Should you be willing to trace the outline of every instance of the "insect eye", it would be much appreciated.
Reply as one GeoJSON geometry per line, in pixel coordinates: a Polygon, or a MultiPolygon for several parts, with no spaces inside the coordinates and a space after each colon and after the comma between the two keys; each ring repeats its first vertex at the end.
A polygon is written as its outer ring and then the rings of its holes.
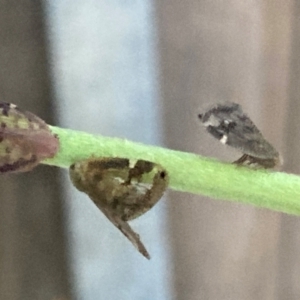
{"type": "Polygon", "coordinates": [[[237,123],[235,122],[230,122],[228,125],[229,130],[230,129],[234,129],[236,127],[237,123]]]}
{"type": "Polygon", "coordinates": [[[237,125],[236,122],[227,120],[225,120],[221,122],[221,128],[228,131],[234,129],[236,126],[237,125]]]}
{"type": "Polygon", "coordinates": [[[160,176],[163,180],[166,176],[166,174],[163,170],[160,174],[160,176]]]}

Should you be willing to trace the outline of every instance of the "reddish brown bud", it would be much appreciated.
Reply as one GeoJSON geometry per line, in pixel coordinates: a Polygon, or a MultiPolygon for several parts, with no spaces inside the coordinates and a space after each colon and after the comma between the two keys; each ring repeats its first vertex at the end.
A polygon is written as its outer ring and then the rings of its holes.
{"type": "Polygon", "coordinates": [[[48,125],[41,119],[29,112],[22,112],[15,104],[0,102],[0,173],[15,172],[22,172],[29,171],[39,164],[41,160],[52,157],[57,153],[59,146],[58,138],[51,132],[48,125]]]}

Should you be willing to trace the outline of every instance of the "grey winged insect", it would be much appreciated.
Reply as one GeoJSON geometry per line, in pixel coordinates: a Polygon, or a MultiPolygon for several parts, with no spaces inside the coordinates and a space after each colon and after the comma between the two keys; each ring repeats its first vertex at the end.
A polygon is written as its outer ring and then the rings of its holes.
{"type": "Polygon", "coordinates": [[[150,255],[141,241],[139,235],[133,231],[127,222],[136,218],[147,212],[150,209],[159,201],[167,187],[169,179],[166,170],[158,164],[143,160],[138,160],[132,164],[129,159],[123,158],[98,158],[92,157],[88,159],[76,162],[70,166],[69,171],[70,177],[73,184],[77,189],[87,194],[103,213],[131,242],[143,256],[150,259],[150,255]]]}
{"type": "Polygon", "coordinates": [[[266,140],[258,129],[248,116],[243,112],[241,106],[236,103],[225,103],[221,104],[217,104],[198,116],[200,120],[206,128],[208,132],[222,143],[238,149],[243,153],[242,157],[233,163],[265,168],[272,168],[280,163],[280,156],[276,149],[266,140]]]}

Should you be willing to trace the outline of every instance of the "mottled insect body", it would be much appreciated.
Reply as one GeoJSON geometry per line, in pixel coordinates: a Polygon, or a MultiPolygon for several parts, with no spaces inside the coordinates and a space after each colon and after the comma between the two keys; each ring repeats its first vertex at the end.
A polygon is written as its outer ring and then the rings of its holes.
{"type": "Polygon", "coordinates": [[[276,149],[266,140],[258,129],[248,116],[243,112],[240,105],[235,103],[224,103],[215,105],[204,113],[197,115],[210,134],[212,135],[222,143],[241,150],[244,154],[241,158],[234,163],[267,168],[272,168],[280,163],[280,156],[276,149]]]}
{"type": "Polygon", "coordinates": [[[41,160],[53,157],[57,152],[59,148],[59,143],[58,139],[51,131],[48,125],[41,119],[29,112],[20,110],[16,105],[10,103],[0,102],[0,173],[13,172],[24,172],[33,169],[41,160]]]}
{"type": "Polygon", "coordinates": [[[159,165],[145,160],[138,160],[132,166],[127,158],[95,158],[93,157],[86,160],[77,162],[70,166],[70,177],[75,187],[79,190],[86,193],[106,216],[133,244],[145,257],[150,258],[149,254],[140,240],[139,235],[132,230],[127,221],[132,220],[147,212],[159,201],[167,187],[168,183],[168,176],[166,170],[159,165]]]}

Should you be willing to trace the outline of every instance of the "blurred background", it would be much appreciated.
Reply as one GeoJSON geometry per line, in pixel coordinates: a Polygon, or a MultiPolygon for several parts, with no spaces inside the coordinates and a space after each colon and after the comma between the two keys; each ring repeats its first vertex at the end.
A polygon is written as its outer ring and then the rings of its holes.
{"type": "MultiPolygon", "coordinates": [[[[126,138],[131,140],[216,157],[229,162],[239,157],[232,149],[222,146],[201,128],[196,117],[203,107],[224,101],[234,101],[240,103],[268,140],[281,152],[284,159],[283,171],[300,174],[300,130],[297,130],[300,113],[299,85],[300,63],[299,51],[300,43],[300,2],[293,0],[238,1],[178,0],[151,1],[91,0],[0,1],[0,91],[3,101],[11,102],[38,115],[50,124],[110,136],[126,138]]],[[[169,191],[166,197],[151,211],[131,224],[140,235],[152,257],[150,261],[145,260],[97,209],[87,197],[71,186],[67,171],[41,165],[31,173],[1,176],[0,186],[0,299],[84,300],[115,299],[129,300],[268,299],[300,299],[300,251],[300,218],[245,205],[219,201],[198,196],[169,191]]]]}

